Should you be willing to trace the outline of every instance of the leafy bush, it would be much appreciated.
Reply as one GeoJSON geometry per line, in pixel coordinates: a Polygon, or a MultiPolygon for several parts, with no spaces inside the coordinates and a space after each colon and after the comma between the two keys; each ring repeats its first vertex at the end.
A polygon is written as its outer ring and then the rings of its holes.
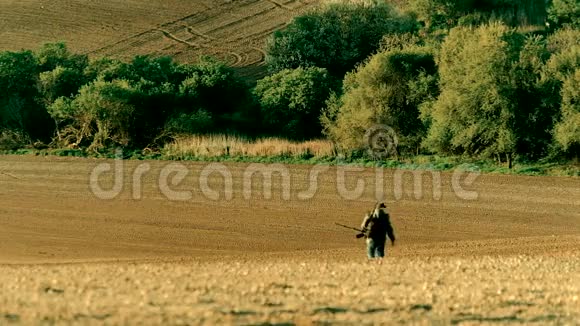
{"type": "Polygon", "coordinates": [[[0,131],[0,150],[15,150],[23,148],[31,144],[31,141],[27,134],[21,131],[6,129],[0,131]]]}
{"type": "Polygon", "coordinates": [[[268,133],[296,139],[313,138],[321,135],[321,128],[319,118],[322,109],[331,92],[337,87],[333,78],[329,76],[327,70],[322,68],[298,68],[293,70],[283,70],[258,82],[254,92],[261,107],[262,122],[268,133]]]}
{"type": "Polygon", "coordinates": [[[580,28],[580,5],[577,0],[552,0],[550,5],[548,8],[548,18],[550,23],[550,27],[553,28],[567,27],[574,28],[580,28]]]}
{"type": "Polygon", "coordinates": [[[37,139],[45,139],[49,137],[53,130],[53,126],[43,106],[36,101],[38,94],[37,86],[39,69],[38,61],[31,51],[22,51],[18,52],[0,52],[0,129],[10,129],[25,133],[31,137],[37,139]]]}
{"type": "Polygon", "coordinates": [[[389,6],[383,3],[373,4],[332,4],[294,19],[285,29],[275,32],[267,47],[267,61],[270,67],[274,72],[286,69],[294,69],[300,67],[317,67],[326,68],[333,75],[341,78],[356,65],[378,49],[382,37],[386,34],[410,31],[414,28],[413,23],[409,18],[402,16],[389,6]]]}
{"type": "Polygon", "coordinates": [[[438,62],[439,66],[441,94],[432,106],[430,114],[432,121],[425,144],[430,149],[439,153],[453,153],[489,156],[504,154],[510,156],[515,152],[517,139],[514,127],[517,109],[516,94],[510,74],[518,57],[518,45],[519,39],[515,32],[503,25],[495,24],[474,29],[462,27],[452,29],[449,36],[443,44],[438,62]]]}
{"type": "Polygon", "coordinates": [[[56,43],[48,43],[43,45],[35,54],[38,61],[40,72],[51,71],[60,66],[61,67],[67,68],[79,71],[83,71],[88,65],[88,57],[85,55],[75,54],[71,53],[65,43],[60,42],[56,43]]]}
{"type": "Polygon", "coordinates": [[[501,22],[510,26],[543,25],[546,17],[546,7],[545,0],[428,0],[412,0],[409,4],[409,10],[414,13],[419,21],[423,24],[425,31],[430,32],[440,29],[450,29],[456,26],[477,26],[493,22],[501,22]]]}
{"type": "Polygon", "coordinates": [[[447,29],[453,27],[456,23],[457,19],[461,16],[461,10],[460,6],[462,1],[431,0],[430,0],[414,0],[409,2],[409,10],[414,13],[427,31],[443,28],[447,29]]]}
{"type": "Polygon", "coordinates": [[[58,97],[74,97],[82,85],[86,84],[87,81],[84,75],[83,71],[76,70],[72,68],[66,68],[58,65],[54,70],[40,73],[39,78],[39,91],[45,105],[51,105],[58,97]]]}
{"type": "Polygon", "coordinates": [[[547,155],[553,140],[553,127],[560,114],[560,90],[562,82],[580,63],[580,52],[569,46],[573,38],[569,32],[546,37],[520,34],[500,23],[478,27],[460,27],[453,29],[442,46],[439,62],[441,94],[437,99],[422,106],[422,116],[425,122],[430,124],[428,136],[425,142],[426,147],[436,152],[446,154],[450,153],[489,157],[506,157],[510,162],[516,154],[531,160],[537,160],[547,155]]]}
{"type": "Polygon", "coordinates": [[[181,135],[193,135],[206,133],[212,130],[213,126],[212,116],[206,110],[201,109],[196,112],[189,113],[181,113],[169,119],[165,126],[164,130],[167,135],[173,137],[181,135]]]}
{"type": "Polygon", "coordinates": [[[224,131],[239,127],[238,124],[252,107],[251,97],[248,89],[235,74],[233,70],[223,64],[207,58],[194,65],[181,65],[166,57],[156,58],[137,56],[129,63],[106,59],[101,59],[91,62],[85,71],[85,76],[106,82],[113,82],[120,79],[126,81],[131,88],[127,104],[135,108],[131,129],[131,146],[142,147],[157,146],[170,135],[182,133],[188,130],[197,133],[214,131],[209,129],[218,127],[224,131]]]}
{"type": "Polygon", "coordinates": [[[133,91],[127,81],[115,80],[111,82],[96,81],[81,88],[79,95],[72,99],[60,97],[48,108],[49,112],[58,125],[57,135],[61,146],[73,147],[88,146],[89,150],[99,150],[109,147],[130,145],[134,135],[131,129],[134,125],[134,117],[135,109],[130,103],[131,95],[133,91]]]}
{"type": "Polygon", "coordinates": [[[134,75],[131,71],[131,64],[115,59],[109,58],[103,57],[105,58],[97,58],[90,61],[84,71],[86,78],[91,81],[99,79],[110,82],[115,79],[131,79],[134,75]]]}
{"type": "Polygon", "coordinates": [[[573,139],[573,133],[566,136],[566,134],[572,131],[571,126],[565,127],[567,118],[572,124],[575,118],[570,109],[564,109],[565,107],[569,108],[573,105],[569,102],[565,105],[564,94],[566,93],[569,99],[573,99],[573,90],[564,91],[564,85],[567,84],[569,88],[573,82],[576,71],[580,65],[580,31],[576,29],[565,28],[557,31],[547,38],[547,49],[550,54],[549,58],[543,67],[538,89],[539,89],[538,96],[541,96],[541,105],[543,110],[552,122],[549,126],[553,127],[554,122],[559,122],[555,129],[550,130],[550,136],[553,136],[554,143],[549,154],[553,158],[571,154],[575,151],[573,143],[569,141],[573,139]]]}
{"type": "Polygon", "coordinates": [[[379,52],[383,52],[393,50],[401,50],[413,46],[424,46],[424,39],[413,33],[407,32],[408,33],[389,34],[384,36],[381,40],[380,45],[379,52]]]}
{"type": "Polygon", "coordinates": [[[570,49],[574,47],[580,46],[580,29],[567,28],[563,28],[556,31],[548,37],[548,50],[552,53],[560,53],[570,49]]]}
{"type": "Polygon", "coordinates": [[[544,79],[556,79],[561,83],[580,66],[580,30],[570,29],[561,29],[548,38],[548,51],[552,54],[546,65],[544,79]]]}
{"type": "Polygon", "coordinates": [[[181,71],[181,66],[174,61],[171,57],[161,57],[139,56],[135,56],[124,73],[128,76],[119,76],[115,77],[133,81],[147,80],[156,85],[160,85],[165,83],[178,84],[185,79],[185,74],[181,71]]]}
{"type": "MultiPolygon", "coordinates": [[[[419,92],[419,87],[416,83],[417,78],[425,81],[437,73],[433,53],[429,48],[412,46],[402,49],[396,49],[380,53],[374,56],[354,73],[347,75],[344,82],[344,94],[340,99],[334,98],[330,103],[329,108],[322,119],[325,126],[326,134],[343,148],[352,150],[365,148],[365,133],[375,124],[387,125],[394,129],[399,139],[402,149],[415,151],[423,135],[423,126],[419,118],[418,106],[423,99],[418,96],[411,97],[419,92]]],[[[426,95],[436,88],[432,85],[423,89],[426,95]]],[[[430,83],[435,82],[432,78],[430,83]]]]}
{"type": "Polygon", "coordinates": [[[550,104],[555,96],[547,85],[541,81],[545,66],[550,57],[545,38],[540,36],[527,36],[521,40],[517,61],[513,62],[513,67],[509,78],[512,80],[515,94],[511,101],[516,105],[514,131],[518,135],[515,152],[526,157],[531,160],[537,160],[546,155],[552,140],[552,130],[555,119],[559,114],[559,106],[550,104]]]}
{"type": "Polygon", "coordinates": [[[561,107],[562,117],[560,121],[556,126],[555,131],[555,139],[565,152],[578,156],[580,155],[580,72],[580,68],[577,68],[574,74],[571,74],[564,82],[562,89],[562,105],[561,107]]]}
{"type": "Polygon", "coordinates": [[[206,59],[200,63],[190,67],[187,76],[179,86],[179,93],[186,113],[202,108],[211,114],[225,130],[228,127],[227,122],[237,113],[246,111],[251,104],[251,96],[247,87],[235,74],[234,70],[221,63],[211,60],[206,59]]]}

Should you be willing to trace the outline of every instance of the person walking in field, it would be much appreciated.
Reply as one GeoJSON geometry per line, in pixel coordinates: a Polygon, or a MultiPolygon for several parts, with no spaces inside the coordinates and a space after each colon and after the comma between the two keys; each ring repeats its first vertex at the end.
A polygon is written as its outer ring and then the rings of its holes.
{"type": "Polygon", "coordinates": [[[382,263],[382,259],[385,255],[385,249],[387,238],[388,236],[393,246],[395,243],[395,237],[393,228],[390,221],[390,217],[385,203],[381,202],[376,205],[374,211],[366,215],[361,226],[362,234],[357,237],[363,236],[366,238],[367,250],[367,255],[369,260],[378,259],[379,263],[382,263]]]}

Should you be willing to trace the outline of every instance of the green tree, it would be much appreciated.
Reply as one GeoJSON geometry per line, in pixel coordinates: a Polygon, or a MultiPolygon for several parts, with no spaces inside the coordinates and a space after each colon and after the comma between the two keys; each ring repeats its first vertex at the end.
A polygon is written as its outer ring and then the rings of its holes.
{"type": "Polygon", "coordinates": [[[438,62],[439,66],[441,94],[430,109],[431,124],[425,144],[430,149],[439,153],[456,153],[480,156],[505,156],[510,163],[516,150],[518,135],[516,131],[516,121],[518,106],[516,88],[513,78],[514,63],[518,62],[522,37],[504,25],[494,24],[475,28],[459,27],[452,29],[442,47],[438,62]]]}
{"type": "Polygon", "coordinates": [[[306,139],[321,136],[321,128],[319,117],[326,101],[329,97],[332,90],[336,89],[336,82],[328,73],[326,69],[320,68],[298,68],[293,70],[287,69],[258,81],[254,93],[257,98],[261,108],[262,123],[268,133],[296,139],[306,139]]]}
{"type": "Polygon", "coordinates": [[[234,130],[239,127],[238,123],[246,117],[253,114],[253,109],[250,91],[246,85],[236,75],[234,70],[222,63],[212,60],[207,59],[198,64],[184,68],[186,72],[186,78],[180,83],[178,92],[180,98],[179,111],[188,114],[196,112],[201,109],[206,110],[213,118],[217,129],[220,128],[220,132],[225,132],[234,130]]]}
{"type": "Polygon", "coordinates": [[[430,48],[411,46],[403,49],[395,49],[374,55],[364,66],[360,66],[356,72],[347,75],[344,82],[344,95],[338,100],[331,101],[328,109],[322,119],[327,135],[343,148],[350,150],[362,149],[370,145],[366,143],[365,134],[376,124],[388,126],[393,129],[398,138],[401,150],[415,152],[424,134],[424,127],[419,118],[418,107],[432,92],[436,92],[436,69],[434,57],[430,48]]]}
{"type": "Polygon", "coordinates": [[[88,82],[83,72],[72,68],[65,68],[61,66],[57,66],[54,70],[40,73],[39,78],[39,90],[46,106],[51,105],[58,97],[73,97],[77,94],[80,87],[88,82]]]}
{"type": "Polygon", "coordinates": [[[100,59],[91,61],[85,72],[86,77],[109,82],[120,79],[128,81],[132,91],[129,102],[135,109],[134,117],[132,144],[140,147],[160,145],[160,141],[166,140],[170,135],[184,132],[188,130],[199,132],[208,132],[212,127],[219,128],[222,133],[241,127],[244,121],[239,117],[246,115],[251,105],[251,98],[248,88],[242,83],[233,70],[222,63],[206,58],[197,64],[178,64],[168,57],[154,58],[146,56],[138,56],[128,63],[110,59],[100,59]]]}
{"type": "Polygon", "coordinates": [[[78,71],[82,71],[88,66],[88,57],[85,55],[75,54],[71,53],[65,43],[60,42],[58,43],[50,43],[44,44],[41,48],[37,50],[35,54],[38,61],[40,72],[51,71],[60,66],[61,67],[73,69],[78,71]]]}
{"type": "Polygon", "coordinates": [[[442,29],[447,30],[459,25],[464,27],[469,25],[476,26],[493,22],[502,22],[507,25],[511,26],[534,25],[543,25],[546,18],[546,5],[545,0],[411,0],[407,8],[416,15],[418,20],[423,24],[425,31],[430,32],[442,29]]]}
{"type": "Polygon", "coordinates": [[[572,74],[580,64],[580,30],[568,29],[563,29],[548,37],[548,50],[552,55],[546,64],[544,76],[544,79],[556,82],[556,86],[560,86],[568,76],[572,74]]]}
{"type": "Polygon", "coordinates": [[[132,80],[133,82],[134,77],[130,63],[127,63],[116,59],[104,57],[105,58],[98,58],[90,60],[84,71],[87,80],[93,81],[99,79],[109,82],[116,79],[132,80]]]}
{"type": "Polygon", "coordinates": [[[515,94],[512,100],[516,105],[514,130],[518,137],[515,151],[527,159],[534,160],[540,159],[546,155],[552,141],[552,130],[555,119],[559,114],[559,99],[557,106],[550,103],[555,97],[550,87],[542,81],[545,66],[551,55],[547,48],[547,42],[545,38],[540,36],[525,36],[517,60],[513,64],[511,75],[515,94]]]}
{"type": "Polygon", "coordinates": [[[402,16],[390,6],[384,3],[370,4],[333,4],[295,18],[285,29],[275,32],[267,46],[267,61],[270,67],[274,72],[286,69],[294,69],[300,67],[317,67],[326,68],[333,75],[341,78],[356,65],[378,49],[382,37],[386,34],[403,32],[413,30],[414,24],[410,19],[402,16]]]}
{"type": "Polygon", "coordinates": [[[187,77],[189,66],[178,64],[169,57],[136,56],[128,63],[113,59],[101,59],[93,60],[85,70],[85,75],[92,79],[110,82],[117,80],[126,80],[131,86],[132,90],[130,104],[135,107],[134,124],[131,130],[134,136],[132,140],[133,146],[145,147],[159,144],[152,144],[163,131],[166,120],[178,110],[181,105],[186,106],[191,103],[180,103],[179,86],[187,77]]]}
{"type": "Polygon", "coordinates": [[[554,134],[556,142],[559,144],[566,153],[579,157],[580,153],[580,68],[577,68],[574,73],[569,76],[564,82],[562,89],[561,119],[556,125],[554,134]]]}
{"type": "Polygon", "coordinates": [[[469,1],[459,1],[437,0],[413,0],[409,2],[408,9],[414,13],[427,31],[443,28],[447,29],[451,28],[457,24],[457,20],[461,17],[463,13],[462,11],[469,1]]]}
{"type": "Polygon", "coordinates": [[[580,3],[576,0],[551,0],[551,4],[548,8],[548,16],[550,27],[555,29],[563,27],[580,28],[580,3]]]}
{"type": "Polygon", "coordinates": [[[0,96],[0,129],[11,129],[25,134],[36,140],[37,139],[45,140],[51,136],[54,127],[44,107],[37,102],[38,92],[37,86],[38,80],[39,67],[37,59],[31,51],[21,51],[19,52],[0,52],[0,96]]]}
{"type": "Polygon", "coordinates": [[[142,79],[138,82],[131,82],[132,90],[130,102],[135,108],[134,124],[132,131],[135,136],[133,140],[134,146],[147,147],[158,145],[153,143],[159,134],[163,134],[163,128],[167,119],[179,110],[179,100],[178,85],[166,82],[160,84],[147,80],[142,79]]]}
{"type": "Polygon", "coordinates": [[[164,136],[173,137],[181,135],[186,135],[203,134],[211,131],[214,128],[212,116],[205,109],[199,109],[198,111],[187,113],[178,113],[168,119],[168,120],[164,127],[164,136]]]}
{"type": "MultiPolygon", "coordinates": [[[[580,30],[568,28],[557,30],[557,31],[547,38],[547,49],[550,53],[550,57],[542,69],[541,77],[539,81],[538,94],[541,98],[542,109],[546,112],[551,115],[552,123],[548,126],[553,127],[555,122],[559,122],[559,126],[555,129],[550,130],[550,135],[555,136],[559,134],[561,136],[553,138],[554,142],[551,153],[548,153],[553,157],[560,157],[562,154],[567,155],[574,151],[574,145],[569,148],[562,145],[566,144],[563,140],[564,130],[572,130],[562,127],[566,118],[562,116],[571,110],[563,110],[564,106],[570,107],[570,104],[564,105],[564,84],[573,85],[573,76],[580,65],[580,30]]],[[[567,93],[570,99],[575,98],[571,94],[572,90],[568,89],[567,93]]],[[[567,114],[568,117],[573,115],[567,114]]]]}
{"type": "Polygon", "coordinates": [[[135,121],[135,109],[131,102],[133,90],[127,81],[115,80],[111,82],[97,81],[83,86],[77,96],[73,99],[62,97],[56,100],[48,109],[58,127],[57,139],[61,146],[74,147],[81,147],[88,146],[89,150],[99,150],[114,146],[131,146],[135,136],[132,130],[135,121]]]}
{"type": "Polygon", "coordinates": [[[128,75],[125,76],[121,75],[116,78],[121,78],[134,81],[146,80],[151,82],[155,85],[160,85],[165,83],[178,84],[185,79],[185,74],[181,72],[179,64],[174,61],[171,57],[158,57],[154,58],[149,56],[137,56],[133,58],[126,71],[119,71],[128,75]]]}

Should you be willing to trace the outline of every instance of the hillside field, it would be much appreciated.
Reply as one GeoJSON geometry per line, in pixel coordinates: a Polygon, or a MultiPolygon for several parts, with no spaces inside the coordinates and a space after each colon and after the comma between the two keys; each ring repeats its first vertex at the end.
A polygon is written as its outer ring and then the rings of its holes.
{"type": "Polygon", "coordinates": [[[92,1],[70,0],[28,0],[22,1],[0,0],[0,50],[37,49],[42,43],[63,41],[74,51],[96,57],[106,56],[124,59],[129,59],[137,55],[168,55],[181,62],[196,62],[202,55],[210,55],[238,68],[243,75],[260,77],[264,72],[264,47],[266,39],[272,32],[285,26],[294,16],[314,6],[319,1],[313,0],[199,0],[194,1],[178,0],[154,0],[150,1],[120,0],[92,1]]]}
{"type": "Polygon", "coordinates": [[[405,174],[398,189],[396,171],[384,170],[378,179],[375,168],[347,172],[344,186],[349,190],[356,189],[357,179],[365,183],[359,198],[345,198],[336,166],[320,172],[315,191],[304,197],[311,185],[313,166],[303,165],[287,166],[291,188],[287,198],[278,176],[274,175],[270,199],[260,177],[256,175],[249,188],[244,187],[249,164],[226,163],[225,168],[232,175],[231,198],[224,197],[225,182],[217,173],[202,179],[209,163],[150,161],[124,161],[122,166],[108,160],[23,156],[1,156],[0,163],[0,322],[37,323],[41,321],[110,324],[128,323],[217,324],[255,325],[259,324],[306,325],[343,322],[349,324],[414,322],[418,324],[500,322],[551,324],[572,324],[580,318],[580,256],[580,181],[576,178],[481,175],[466,190],[477,193],[477,198],[460,198],[454,190],[452,174],[441,173],[441,194],[436,196],[428,172],[425,176],[420,199],[415,197],[417,187],[411,174],[405,174]],[[333,223],[357,226],[375,201],[377,179],[382,181],[398,239],[395,247],[389,246],[383,266],[366,262],[364,242],[354,238],[355,233],[333,223]],[[100,187],[107,190],[114,184],[113,169],[124,172],[119,194],[110,199],[100,198],[90,180],[95,168],[112,168],[98,179],[100,187]],[[186,177],[178,183],[167,167],[187,169],[186,177]],[[134,175],[142,173],[142,182],[134,183],[134,175]],[[219,198],[205,187],[218,191],[219,198]],[[189,196],[176,198],[180,192],[189,196]]]}

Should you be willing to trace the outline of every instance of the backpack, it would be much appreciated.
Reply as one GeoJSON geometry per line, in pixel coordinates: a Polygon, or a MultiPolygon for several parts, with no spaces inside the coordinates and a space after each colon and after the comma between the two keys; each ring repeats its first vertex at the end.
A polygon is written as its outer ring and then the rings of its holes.
{"type": "Polygon", "coordinates": [[[367,238],[377,239],[381,239],[386,238],[389,221],[389,215],[381,210],[378,210],[378,215],[376,211],[371,214],[366,226],[366,234],[365,234],[367,238]]]}

